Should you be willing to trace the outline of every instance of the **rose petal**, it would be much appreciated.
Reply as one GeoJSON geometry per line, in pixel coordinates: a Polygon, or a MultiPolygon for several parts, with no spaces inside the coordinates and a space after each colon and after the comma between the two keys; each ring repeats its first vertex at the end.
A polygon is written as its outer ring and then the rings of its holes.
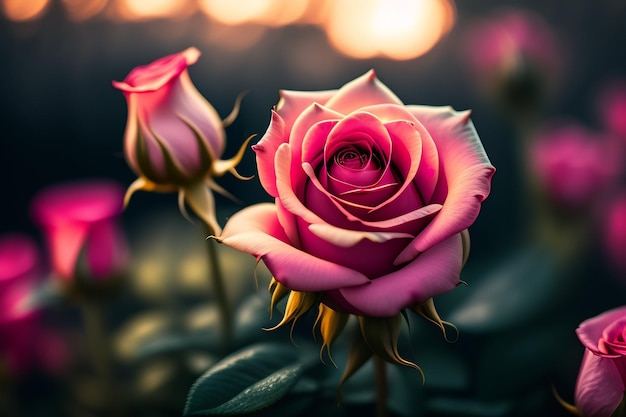
{"type": "Polygon", "coordinates": [[[367,277],[356,271],[315,257],[291,246],[278,220],[275,205],[268,203],[263,203],[248,207],[232,216],[227,223],[218,240],[223,243],[243,252],[249,253],[262,259],[276,280],[294,291],[322,291],[359,285],[370,281],[367,277]]]}
{"type": "Polygon", "coordinates": [[[47,239],[51,254],[51,260],[54,272],[64,279],[69,279],[73,277],[78,257],[86,241],[91,224],[85,223],[69,223],[67,224],[47,228],[47,239]]]}
{"type": "Polygon", "coordinates": [[[373,113],[380,120],[384,123],[403,120],[412,122],[421,127],[419,130],[421,139],[422,151],[418,173],[415,177],[415,181],[418,186],[419,190],[424,202],[431,202],[433,193],[438,180],[439,164],[439,158],[437,149],[430,134],[407,108],[403,106],[384,104],[364,107],[361,111],[373,113]]]}
{"type": "Polygon", "coordinates": [[[602,337],[604,330],[613,322],[620,319],[626,318],[626,306],[613,309],[594,317],[588,319],[582,322],[576,330],[579,339],[584,346],[596,354],[602,354],[598,348],[598,342],[602,337]]]}
{"type": "Polygon", "coordinates": [[[102,221],[93,225],[89,233],[87,248],[87,258],[89,267],[91,272],[95,278],[105,278],[123,264],[125,256],[125,251],[124,240],[121,233],[116,223],[111,221],[102,221]]]}
{"type": "Polygon", "coordinates": [[[274,157],[279,146],[287,141],[285,130],[284,122],[278,113],[272,112],[271,122],[266,132],[259,142],[252,147],[256,155],[257,168],[260,181],[263,187],[271,196],[276,197],[278,194],[276,187],[276,178],[274,164],[274,157]]]}
{"type": "Polygon", "coordinates": [[[308,227],[310,231],[317,236],[334,245],[344,248],[354,246],[362,240],[367,239],[373,242],[381,243],[392,239],[405,238],[413,239],[412,234],[397,232],[381,232],[355,231],[342,229],[326,224],[313,224],[308,227]]]}
{"type": "Polygon", "coordinates": [[[481,203],[490,192],[490,180],[496,170],[490,163],[469,116],[469,112],[454,112],[450,107],[438,108],[419,106],[408,106],[416,118],[422,122],[432,137],[438,149],[441,168],[438,186],[433,195],[432,203],[443,203],[442,209],[434,219],[398,257],[396,261],[398,264],[409,261],[420,253],[450,236],[467,228],[474,222],[480,210],[481,203]]]}
{"type": "Polygon", "coordinates": [[[303,91],[281,90],[279,92],[280,99],[275,108],[276,112],[281,116],[285,123],[285,131],[289,133],[295,121],[303,111],[313,103],[317,103],[323,105],[334,95],[336,94],[337,90],[311,91],[303,91]]]}
{"type": "Polygon", "coordinates": [[[325,106],[341,113],[347,114],[366,106],[377,104],[392,104],[403,105],[402,101],[386,86],[381,82],[377,78],[374,70],[370,70],[365,74],[348,83],[341,87],[333,97],[329,99],[325,106]]]}
{"type": "Polygon", "coordinates": [[[455,234],[422,254],[411,262],[397,271],[373,280],[368,284],[350,288],[343,288],[339,290],[347,302],[366,315],[374,317],[392,317],[408,306],[423,302],[428,299],[439,294],[452,290],[458,285],[463,255],[462,240],[460,234],[455,234]]]}
{"type": "Polygon", "coordinates": [[[595,355],[589,350],[585,349],[576,385],[575,394],[575,403],[585,417],[610,417],[613,412],[618,406],[622,400],[625,388],[624,384],[613,359],[603,357],[595,355]]]}

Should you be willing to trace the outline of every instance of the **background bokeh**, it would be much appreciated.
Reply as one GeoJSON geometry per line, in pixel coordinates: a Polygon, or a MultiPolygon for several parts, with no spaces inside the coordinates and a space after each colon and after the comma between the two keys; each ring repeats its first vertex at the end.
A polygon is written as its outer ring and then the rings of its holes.
{"type": "MultiPolygon", "coordinates": [[[[457,1],[454,24],[432,48],[416,58],[402,59],[383,57],[357,58],[339,49],[324,29],[326,2],[311,1],[300,20],[279,24],[225,22],[207,12],[211,1],[191,1],[157,2],[144,12],[139,1],[32,1],[34,17],[20,1],[2,0],[0,18],[0,176],[2,180],[0,232],[21,232],[38,236],[27,207],[35,193],[51,184],[83,178],[107,178],[129,185],[135,177],[124,160],[122,148],[127,111],[123,95],[112,87],[111,80],[122,80],[132,68],[194,45],[202,52],[201,60],[189,70],[196,87],[225,118],[239,92],[247,91],[237,121],[227,129],[228,141],[225,157],[233,155],[246,136],[264,133],[279,89],[316,90],[337,88],[370,69],[407,104],[451,105],[457,109],[472,109],[472,118],[496,171],[491,193],[471,230],[472,252],[463,279],[471,284],[442,300],[445,313],[457,318],[474,317],[476,305],[489,305],[492,317],[504,317],[502,323],[468,321],[456,350],[466,349],[465,367],[475,371],[471,380],[484,391],[482,398],[496,398],[496,405],[482,415],[506,415],[510,411],[500,398],[522,397],[536,381],[553,385],[570,402],[582,350],[573,331],[581,320],[626,302],[626,276],[608,263],[599,233],[585,234],[587,246],[574,268],[558,268],[564,276],[550,285],[540,285],[554,266],[532,251],[523,252],[528,225],[526,179],[519,142],[521,120],[493,97],[471,67],[468,57],[482,52],[467,40],[475,23],[506,7],[533,11],[543,18],[557,39],[562,65],[551,81],[549,97],[534,112],[533,120],[572,119],[597,131],[603,128],[597,105],[598,92],[611,80],[626,79],[626,29],[626,3],[621,0],[508,0],[457,1]],[[542,368],[550,364],[550,375],[528,375],[525,359],[542,368]],[[497,289],[487,277],[503,275],[504,289],[497,289]],[[165,4],[162,15],[153,11],[165,4]],[[500,358],[484,367],[488,358],[500,358]],[[507,314],[519,317],[507,322],[507,314]],[[501,386],[514,386],[510,393],[501,386]],[[135,3],[135,14],[127,12],[135,3]]],[[[147,224],[157,216],[177,213],[175,196],[138,193],[124,213],[123,220],[133,238],[152,229],[147,224]]],[[[241,200],[244,205],[269,200],[256,178],[244,183],[228,175],[217,181],[241,200]]],[[[240,207],[217,195],[220,223],[240,207]]],[[[250,150],[238,170],[244,175],[255,174],[254,155],[250,150]]],[[[534,400],[550,405],[550,415],[565,414],[549,395],[534,400]]],[[[177,233],[169,226],[170,237],[177,233]]]]}

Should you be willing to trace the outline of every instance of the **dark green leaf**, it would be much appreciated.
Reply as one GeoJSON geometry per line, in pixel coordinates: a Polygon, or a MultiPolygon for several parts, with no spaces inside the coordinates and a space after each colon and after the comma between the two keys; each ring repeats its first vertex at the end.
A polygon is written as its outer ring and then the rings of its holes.
{"type": "Polygon", "coordinates": [[[184,416],[199,415],[237,415],[250,413],[268,406],[274,403],[284,396],[296,383],[303,372],[305,367],[299,356],[298,348],[291,345],[269,344],[259,344],[244,349],[224,359],[211,368],[194,383],[189,392],[184,412],[184,416]]]}

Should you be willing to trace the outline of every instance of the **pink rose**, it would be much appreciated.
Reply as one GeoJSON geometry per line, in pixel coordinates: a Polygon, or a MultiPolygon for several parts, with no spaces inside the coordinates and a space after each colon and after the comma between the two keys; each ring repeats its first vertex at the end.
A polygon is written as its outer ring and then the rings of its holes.
{"type": "Polygon", "coordinates": [[[135,67],[122,82],[113,81],[113,86],[124,92],[128,107],[128,115],[125,133],[125,153],[127,162],[139,177],[127,190],[126,203],[136,190],[171,192],[180,191],[181,201],[186,201],[194,211],[214,233],[219,234],[221,228],[215,218],[214,199],[209,187],[227,195],[229,194],[213,181],[213,177],[230,172],[239,178],[243,179],[234,169],[242,159],[247,140],[236,156],[228,160],[220,160],[225,144],[224,126],[234,120],[238,111],[238,101],[230,116],[223,122],[211,104],[200,94],[191,81],[187,68],[198,60],[200,53],[196,48],[189,48],[184,51],[164,57],[145,66],[135,67]]]}
{"type": "Polygon", "coordinates": [[[552,199],[562,205],[572,208],[589,205],[610,183],[617,173],[617,167],[615,155],[611,151],[610,144],[599,134],[591,131],[585,127],[576,123],[561,123],[546,128],[537,134],[531,152],[531,156],[534,169],[540,183],[552,199]]]}
{"type": "Polygon", "coordinates": [[[456,287],[468,243],[465,231],[476,219],[482,202],[489,193],[491,178],[495,170],[489,161],[467,112],[456,112],[452,108],[405,105],[371,71],[336,90],[314,92],[282,91],[267,131],[254,149],[261,183],[277,204],[258,204],[244,209],[229,220],[219,240],[235,248],[261,258],[279,283],[294,291],[323,293],[323,304],[337,311],[364,316],[389,317],[456,287]]]}
{"type": "Polygon", "coordinates": [[[196,48],[189,48],[182,52],[164,57],[148,65],[135,67],[122,82],[112,82],[115,87],[124,92],[128,106],[128,117],[125,135],[125,153],[128,163],[137,174],[157,184],[185,184],[203,177],[211,170],[213,162],[222,154],[225,144],[225,134],[220,117],[208,101],[197,91],[190,78],[187,68],[198,60],[200,53],[196,48]]]}
{"type": "Polygon", "coordinates": [[[575,391],[575,404],[585,417],[609,417],[622,401],[626,387],[626,307],[619,307],[582,322],[576,331],[580,340],[585,347],[585,351],[577,380],[575,391]]]}
{"type": "Polygon", "coordinates": [[[116,183],[105,181],[85,181],[54,186],[46,189],[36,195],[31,204],[32,217],[43,229],[48,245],[53,271],[63,282],[68,283],[77,277],[80,254],[84,251],[87,271],[83,271],[91,278],[101,279],[112,278],[123,270],[127,262],[127,245],[117,219],[123,208],[123,188],[116,183]]]}

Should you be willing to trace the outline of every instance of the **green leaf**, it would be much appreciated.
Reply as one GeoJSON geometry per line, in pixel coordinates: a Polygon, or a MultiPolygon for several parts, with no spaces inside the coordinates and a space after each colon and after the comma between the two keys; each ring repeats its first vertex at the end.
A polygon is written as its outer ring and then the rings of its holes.
{"type": "Polygon", "coordinates": [[[258,344],[244,349],[222,360],[200,377],[190,389],[184,411],[184,416],[205,415],[239,415],[253,412],[266,407],[274,403],[284,396],[296,383],[305,369],[304,363],[300,361],[298,349],[292,345],[270,344],[258,344]]]}

